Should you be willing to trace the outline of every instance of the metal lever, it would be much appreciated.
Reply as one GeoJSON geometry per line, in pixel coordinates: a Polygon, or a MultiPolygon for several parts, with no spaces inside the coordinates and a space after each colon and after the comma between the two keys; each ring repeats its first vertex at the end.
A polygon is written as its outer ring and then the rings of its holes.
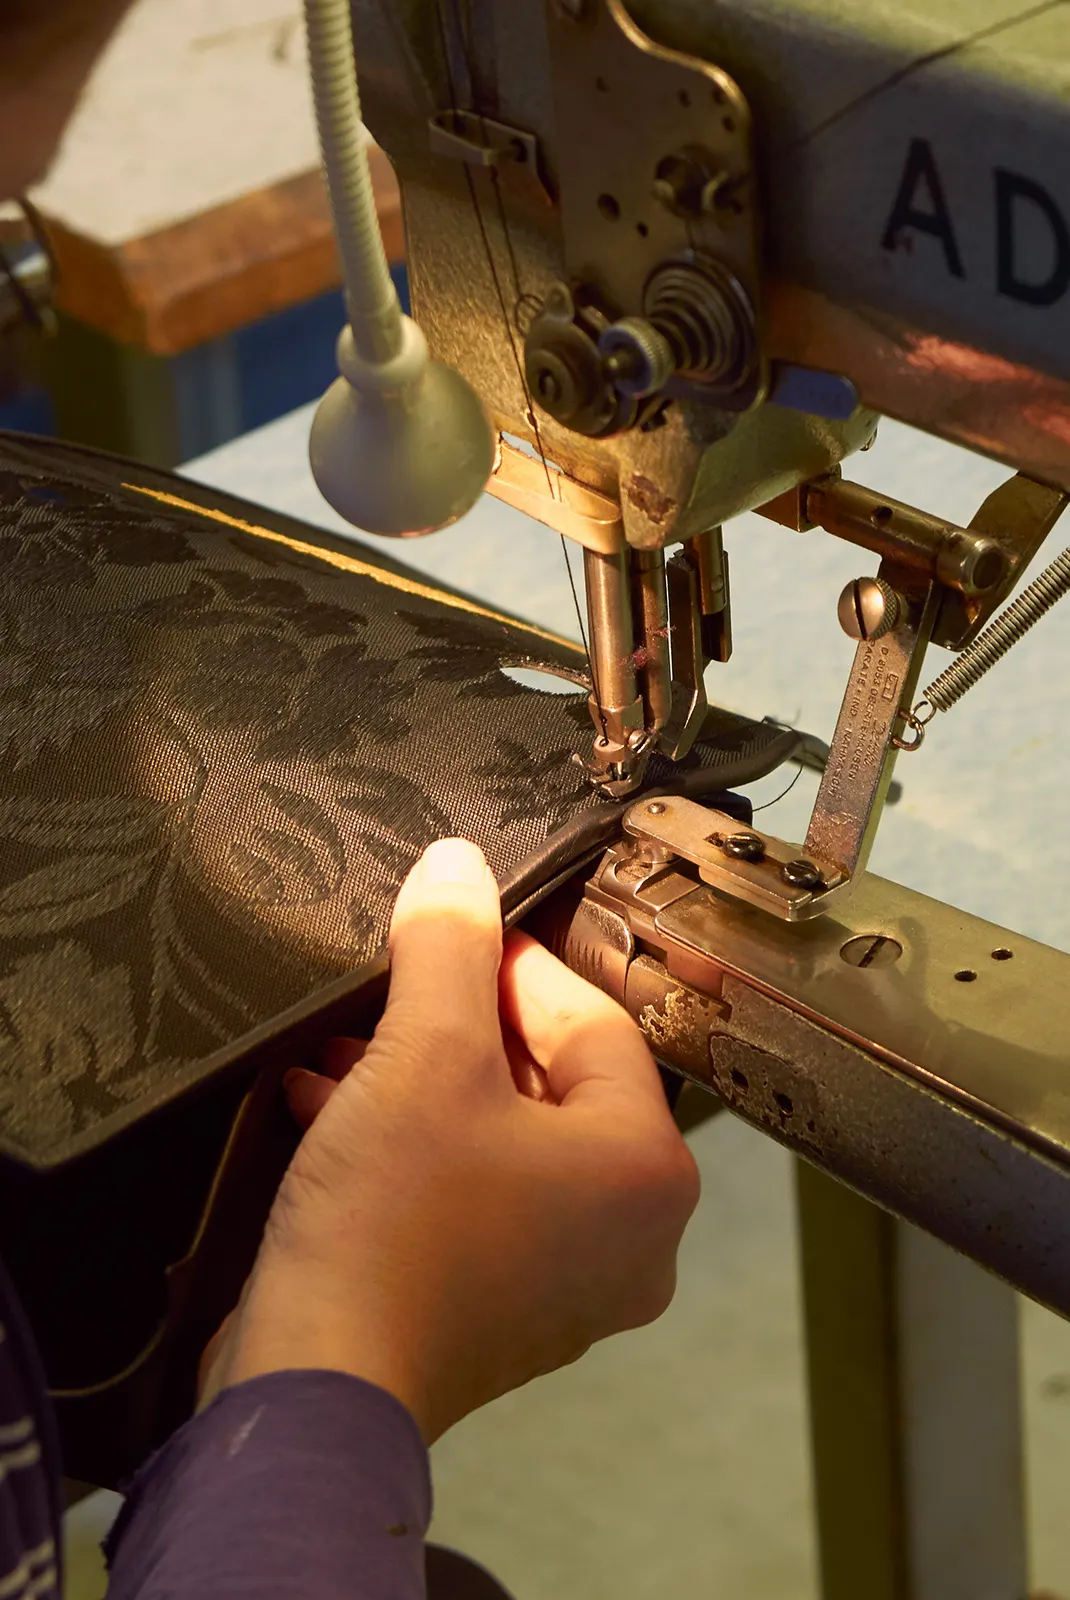
{"type": "Polygon", "coordinates": [[[700,728],[708,706],[703,675],[705,660],[703,649],[700,598],[700,579],[697,562],[690,554],[679,552],[666,563],[669,626],[671,638],[672,694],[670,721],[662,736],[662,750],[671,759],[680,759],[689,751],[700,728]]]}
{"type": "Polygon", "coordinates": [[[849,879],[864,870],[890,783],[897,753],[897,724],[908,714],[918,683],[925,650],[932,632],[940,597],[940,587],[882,563],[878,578],[892,588],[900,601],[896,626],[880,636],[859,642],[804,845],[804,855],[832,865],[849,879]]]}
{"type": "Polygon", "coordinates": [[[624,818],[625,831],[698,868],[702,881],[792,923],[820,915],[864,869],[890,785],[897,749],[897,730],[912,702],[939,601],[939,586],[884,565],[879,578],[896,605],[894,626],[859,643],[802,851],[771,835],[740,827],[736,820],[680,797],[661,797],[634,805],[624,818]]]}

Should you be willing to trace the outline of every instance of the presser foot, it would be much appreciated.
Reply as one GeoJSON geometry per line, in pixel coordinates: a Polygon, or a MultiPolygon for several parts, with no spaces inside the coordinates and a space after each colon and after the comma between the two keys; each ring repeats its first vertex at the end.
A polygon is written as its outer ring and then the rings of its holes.
{"type": "Polygon", "coordinates": [[[578,755],[573,756],[574,762],[587,774],[593,786],[608,798],[623,798],[637,790],[642,783],[654,744],[653,736],[646,730],[636,730],[624,740],[616,740],[605,734],[597,734],[592,745],[592,757],[588,762],[578,755]]]}

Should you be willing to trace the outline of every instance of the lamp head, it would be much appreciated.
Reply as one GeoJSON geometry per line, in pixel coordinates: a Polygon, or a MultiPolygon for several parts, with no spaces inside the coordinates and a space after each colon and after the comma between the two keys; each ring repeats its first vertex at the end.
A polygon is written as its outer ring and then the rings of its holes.
{"type": "Polygon", "coordinates": [[[470,510],[484,489],[494,465],[495,441],[480,399],[457,371],[429,357],[426,340],[415,323],[405,316],[401,350],[384,365],[366,361],[358,354],[348,325],[338,341],[339,376],[317,407],[310,437],[310,460],[316,484],[332,508],[359,529],[382,535],[413,538],[451,524],[470,510]]]}

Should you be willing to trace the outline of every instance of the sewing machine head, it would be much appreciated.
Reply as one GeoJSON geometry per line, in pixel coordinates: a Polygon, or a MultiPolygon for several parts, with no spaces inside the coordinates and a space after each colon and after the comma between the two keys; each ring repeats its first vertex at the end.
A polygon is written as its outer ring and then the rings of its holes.
{"type": "Polygon", "coordinates": [[[414,312],[438,357],[461,372],[481,397],[498,440],[490,491],[584,546],[592,685],[592,779],[616,796],[637,787],[651,752],[683,756],[704,719],[703,668],[731,651],[728,575],[719,528],[726,518],[755,507],[797,528],[819,525],[880,555],[880,573],[845,590],[839,620],[860,644],[804,850],[694,818],[684,801],[657,812],[634,807],[628,826],[640,839],[691,858],[704,877],[791,920],[815,914],[863,868],[897,751],[921,740],[926,709],[914,710],[922,654],[929,641],[961,651],[985,625],[1062,510],[1070,483],[1070,200],[1064,189],[1070,23],[1058,7],[1008,23],[994,4],[970,9],[970,35],[931,3],[886,20],[867,2],[716,0],[453,0],[355,1],[354,21],[366,120],[397,166],[405,207],[414,312]],[[1020,470],[963,530],[841,480],[839,462],[871,440],[881,412],[999,457],[1020,470]]]}

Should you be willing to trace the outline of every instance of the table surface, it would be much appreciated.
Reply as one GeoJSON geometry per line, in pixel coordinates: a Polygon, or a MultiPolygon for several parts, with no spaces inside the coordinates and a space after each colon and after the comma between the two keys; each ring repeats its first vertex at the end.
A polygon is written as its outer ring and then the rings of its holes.
{"type": "MultiPolygon", "coordinates": [[[[33,196],[49,226],[59,265],[59,309],[112,339],[162,357],[173,356],[337,287],[340,276],[312,114],[300,0],[138,0],[102,57],[68,128],[57,162],[33,196]]],[[[383,152],[370,150],[374,188],[388,257],[398,263],[405,253],[400,202],[392,170],[383,152]]]]}
{"type": "MultiPolygon", "coordinates": [[[[1070,673],[1070,604],[1054,611],[950,713],[937,718],[920,753],[900,756],[896,773],[905,790],[900,804],[886,811],[871,860],[871,870],[1016,931],[1070,951],[1070,832],[1064,824],[1070,769],[1070,746],[1064,734],[1070,673]]],[[[837,627],[835,602],[848,579],[876,569],[876,559],[817,530],[799,535],[749,514],[726,525],[725,540],[731,565],[735,651],[731,662],[706,674],[711,700],[754,716],[773,716],[830,739],[854,647],[837,627]]],[[[428,538],[402,542],[355,534],[324,504],[306,464],[310,406],[191,463],[183,470],[193,477],[381,548],[430,575],[549,628],[576,638],[577,627],[559,539],[542,526],[485,496],[462,523],[428,538]]],[[[850,460],[847,475],[887,494],[965,524],[988,492],[1007,476],[1006,468],[890,421],[883,421],[873,449],[850,460]]],[[[762,816],[763,825],[789,839],[802,839],[818,780],[806,772],[789,795],[762,816]]],[[[1070,530],[1070,517],[1057,526],[1032,571],[1054,558],[1070,530]]],[[[786,781],[783,772],[752,788],[758,804],[775,797],[786,781]]],[[[934,648],[922,681],[928,683],[951,657],[934,648]]]]}
{"type": "Polygon", "coordinates": [[[309,93],[300,0],[137,0],[102,57],[68,128],[58,160],[34,197],[44,213],[105,246],[115,246],[163,229],[255,190],[307,172],[319,162],[309,93]]]}

